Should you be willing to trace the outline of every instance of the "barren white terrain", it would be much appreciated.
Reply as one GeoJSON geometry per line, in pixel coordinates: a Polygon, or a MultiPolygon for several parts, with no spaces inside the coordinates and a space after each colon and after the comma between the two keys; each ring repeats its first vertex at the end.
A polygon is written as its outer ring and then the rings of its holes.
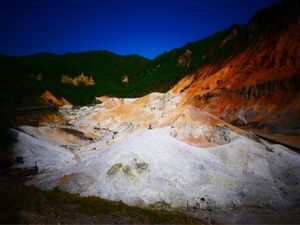
{"type": "Polygon", "coordinates": [[[84,196],[93,195],[112,200],[120,200],[128,204],[182,209],[191,208],[195,210],[214,210],[228,208],[244,209],[254,207],[278,209],[286,209],[299,205],[300,187],[300,155],[284,146],[269,143],[251,134],[232,126],[208,113],[184,104],[180,95],[169,93],[165,94],[153,93],[147,96],[137,99],[100,98],[101,104],[74,109],[70,106],[62,106],[59,111],[64,117],[64,121],[43,124],[39,127],[23,126],[11,131],[16,134],[18,140],[14,148],[16,155],[24,157],[24,165],[16,165],[20,167],[32,167],[37,162],[39,173],[28,182],[44,189],[51,189],[57,187],[70,192],[79,193],[84,196]]]}

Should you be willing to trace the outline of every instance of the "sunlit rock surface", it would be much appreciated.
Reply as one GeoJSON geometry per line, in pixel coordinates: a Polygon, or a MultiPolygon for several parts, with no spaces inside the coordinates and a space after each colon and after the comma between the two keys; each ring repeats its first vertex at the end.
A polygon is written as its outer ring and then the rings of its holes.
{"type": "Polygon", "coordinates": [[[61,99],[56,98],[50,91],[46,90],[41,96],[42,97],[40,97],[42,101],[53,104],[59,106],[67,105],[71,105],[72,104],[67,101],[67,100],[62,97],[61,99]]]}
{"type": "Polygon", "coordinates": [[[15,147],[16,156],[24,156],[24,167],[32,166],[36,160],[41,172],[28,183],[47,189],[58,187],[65,190],[83,195],[94,195],[109,199],[120,200],[133,205],[161,205],[172,208],[184,208],[191,207],[196,210],[206,210],[226,208],[244,208],[253,207],[280,209],[299,206],[300,186],[300,155],[280,145],[270,144],[252,134],[241,130],[203,111],[185,104],[180,94],[171,94],[153,93],[138,99],[129,99],[101,98],[101,104],[79,108],[68,106],[61,107],[60,112],[66,119],[62,122],[50,123],[40,127],[24,126],[12,131],[16,134],[17,140],[15,147]]]}
{"type": "Polygon", "coordinates": [[[299,9],[298,1],[282,1],[290,6],[278,5],[276,10],[285,12],[283,17],[278,17],[276,12],[274,17],[264,16],[258,14],[253,17],[243,32],[239,34],[234,27],[228,37],[224,39],[223,43],[227,42],[232,38],[236,37],[233,43],[238,46],[242,43],[248,46],[242,50],[231,46],[229,51],[239,51],[220,63],[212,62],[199,67],[190,74],[184,77],[174,86],[170,92],[179,93],[183,96],[187,105],[191,105],[208,112],[230,123],[289,146],[300,149],[300,143],[300,65],[300,24],[299,13],[292,14],[294,9],[299,9]]]}
{"type": "Polygon", "coordinates": [[[95,82],[92,76],[84,75],[82,72],[81,75],[78,76],[73,78],[68,76],[69,75],[62,75],[61,82],[64,83],[69,83],[75,85],[73,86],[77,86],[81,83],[87,85],[91,85],[91,86],[95,85],[95,82]]]}

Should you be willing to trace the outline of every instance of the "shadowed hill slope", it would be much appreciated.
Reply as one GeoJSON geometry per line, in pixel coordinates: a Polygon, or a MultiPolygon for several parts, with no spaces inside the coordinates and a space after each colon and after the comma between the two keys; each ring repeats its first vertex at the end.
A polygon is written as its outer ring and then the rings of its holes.
{"type": "MultiPolygon", "coordinates": [[[[147,59],[136,55],[122,56],[106,51],[94,51],[78,53],[70,53],[62,55],[43,53],[35,55],[18,57],[0,56],[0,74],[1,88],[0,97],[3,101],[8,102],[14,105],[27,105],[33,98],[38,99],[41,94],[46,90],[48,90],[58,97],[63,97],[74,104],[86,104],[91,103],[95,96],[106,95],[120,97],[139,97],[154,91],[166,92],[183,77],[200,66],[209,62],[209,58],[213,58],[215,55],[214,51],[230,33],[232,29],[228,29],[217,33],[209,37],[163,54],[152,60],[147,59]],[[62,77],[66,76],[73,79],[81,75],[92,77],[96,85],[86,85],[82,82],[77,87],[67,82],[62,84],[62,77]],[[190,57],[182,60],[186,60],[186,65],[179,62],[188,48],[191,53],[190,57]],[[122,82],[123,77],[127,75],[128,79],[128,83],[122,82]],[[205,59],[203,55],[207,56],[205,59]]],[[[232,26],[240,30],[242,26],[232,26]]]]}

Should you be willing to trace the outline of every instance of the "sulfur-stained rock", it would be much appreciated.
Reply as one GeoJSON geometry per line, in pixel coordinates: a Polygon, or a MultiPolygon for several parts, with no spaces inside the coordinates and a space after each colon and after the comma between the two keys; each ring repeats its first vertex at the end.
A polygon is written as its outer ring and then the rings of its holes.
{"type": "Polygon", "coordinates": [[[111,176],[116,174],[118,172],[122,170],[123,164],[121,163],[117,163],[113,165],[112,165],[108,171],[107,170],[107,175],[111,176]]]}

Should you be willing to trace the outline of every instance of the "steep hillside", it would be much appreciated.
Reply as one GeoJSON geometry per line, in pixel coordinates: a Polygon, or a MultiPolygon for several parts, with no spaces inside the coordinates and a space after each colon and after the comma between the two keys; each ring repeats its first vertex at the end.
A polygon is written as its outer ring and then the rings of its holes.
{"type": "Polygon", "coordinates": [[[182,78],[187,74],[203,65],[205,65],[218,54],[218,49],[226,37],[230,36],[232,32],[243,28],[243,25],[235,25],[231,28],[217,33],[209,37],[163,54],[153,60],[149,60],[138,55],[120,56],[110,52],[104,51],[94,51],[78,53],[70,53],[62,55],[58,55],[45,53],[29,56],[18,57],[0,56],[0,76],[1,86],[0,97],[2,101],[15,105],[27,105],[35,99],[37,100],[44,91],[48,90],[58,97],[63,97],[74,104],[88,104],[92,102],[95,96],[100,96],[105,95],[119,97],[139,97],[154,91],[166,92],[182,78]],[[123,83],[123,77],[127,77],[127,82],[123,83]],[[189,55],[185,55],[187,50],[189,55]],[[79,82],[80,79],[85,82],[79,82]]]}
{"type": "MultiPolygon", "coordinates": [[[[260,134],[296,147],[300,147],[300,99],[299,95],[300,83],[300,6],[299,1],[288,0],[280,2],[276,5],[258,12],[244,29],[236,33],[230,44],[233,54],[227,52],[222,58],[227,58],[223,62],[220,55],[209,63],[183,79],[171,90],[176,93],[182,93],[187,104],[191,104],[200,109],[205,110],[233,124],[246,128],[251,129],[260,134]]],[[[227,48],[223,46],[220,50],[227,48]]]]}
{"type": "Polygon", "coordinates": [[[190,43],[180,48],[178,48],[160,55],[152,61],[152,68],[148,68],[143,74],[145,80],[150,88],[146,90],[142,93],[147,94],[154,91],[165,92],[167,91],[174,85],[183,77],[201,66],[206,65],[214,58],[219,54],[218,52],[223,40],[230,36],[233,30],[239,30],[243,29],[243,25],[234,25],[229,29],[224,30],[202,40],[190,43]]]}
{"type": "Polygon", "coordinates": [[[25,99],[38,98],[45,90],[49,90],[59,97],[64,97],[71,102],[75,104],[86,104],[91,102],[95,96],[106,94],[115,94],[118,89],[121,94],[123,89],[128,87],[123,87],[121,79],[125,72],[133,76],[141,72],[145,66],[149,63],[149,60],[136,55],[126,56],[121,56],[105,51],[90,51],[92,52],[75,53],[77,54],[69,53],[64,55],[44,54],[39,54],[30,56],[18,57],[11,57],[3,56],[0,58],[1,98],[10,98],[18,104],[26,104],[25,99]],[[80,82],[79,85],[75,86],[67,82],[63,83],[62,81],[64,77],[70,77],[70,79],[80,76],[82,73],[93,78],[96,85],[86,85],[80,82]]]}
{"type": "MultiPolygon", "coordinates": [[[[255,63],[255,68],[284,67],[279,55],[289,54],[289,59],[284,59],[288,62],[295,63],[298,53],[295,47],[290,46],[297,42],[297,37],[290,38],[293,28],[297,36],[297,27],[291,28],[292,24],[296,24],[299,9],[297,1],[289,0],[282,2],[275,6],[259,11],[247,26],[241,25],[234,25],[230,28],[199,41],[188,44],[182,47],[163,54],[153,60],[149,60],[136,55],[126,56],[121,56],[105,51],[94,51],[79,53],[70,53],[63,55],[57,55],[44,53],[30,56],[16,57],[0,56],[1,101],[8,101],[18,104],[26,104],[34,98],[38,98],[45,90],[49,90],[58,97],[63,97],[75,104],[86,104],[91,102],[95,96],[107,95],[119,97],[139,97],[154,91],[164,92],[168,90],[187,74],[194,74],[195,70],[200,68],[202,74],[205,67],[206,74],[212,74],[224,67],[235,57],[247,51],[249,56],[254,54],[259,56],[255,63]],[[80,83],[75,88],[71,81],[62,83],[63,77],[72,81],[82,73],[91,78],[95,85],[87,85],[80,83]],[[274,49],[279,38],[284,39],[283,33],[286,33],[285,40],[280,41],[281,45],[274,49]],[[128,83],[122,83],[122,76],[128,76],[128,83]],[[285,46],[287,40],[291,45],[285,46]],[[291,32],[287,34],[288,28],[291,32]],[[281,48],[280,53],[277,48],[281,48]],[[290,50],[285,52],[285,48],[290,50]]],[[[247,65],[249,60],[244,59],[247,65]]],[[[253,73],[250,67],[249,72],[253,73]]]]}

